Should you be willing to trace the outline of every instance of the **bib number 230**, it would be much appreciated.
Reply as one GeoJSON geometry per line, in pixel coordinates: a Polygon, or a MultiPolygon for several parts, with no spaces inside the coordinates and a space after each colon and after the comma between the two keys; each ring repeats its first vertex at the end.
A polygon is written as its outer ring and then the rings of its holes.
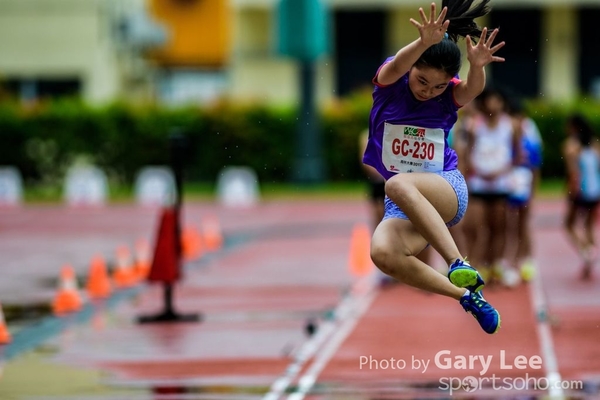
{"type": "Polygon", "coordinates": [[[434,143],[429,143],[422,141],[410,141],[406,139],[401,139],[395,138],[392,142],[392,153],[397,156],[401,155],[403,157],[411,157],[417,159],[426,160],[430,161],[434,159],[435,153],[435,147],[434,143]]]}
{"type": "Polygon", "coordinates": [[[443,129],[436,129],[402,125],[396,125],[385,123],[382,147],[382,160],[388,171],[395,172],[440,172],[443,168],[445,139],[443,129]]]}

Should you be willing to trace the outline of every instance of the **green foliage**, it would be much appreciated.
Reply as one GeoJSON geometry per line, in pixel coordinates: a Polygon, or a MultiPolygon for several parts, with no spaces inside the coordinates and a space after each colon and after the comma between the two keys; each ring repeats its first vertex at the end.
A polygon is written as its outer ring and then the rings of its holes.
{"type": "MultiPolygon", "coordinates": [[[[255,170],[261,182],[283,182],[289,179],[293,161],[297,119],[296,110],[258,104],[242,105],[224,103],[208,108],[180,108],[142,107],[120,104],[94,108],[72,100],[45,103],[26,109],[12,103],[0,103],[0,138],[4,145],[0,147],[0,164],[17,166],[29,185],[59,185],[68,167],[76,161],[93,163],[106,171],[113,185],[131,185],[141,167],[151,165],[168,165],[171,160],[169,136],[176,131],[183,133],[186,139],[185,180],[199,182],[213,182],[225,166],[248,166],[255,170]]],[[[356,142],[358,133],[367,123],[364,117],[369,109],[357,111],[357,101],[350,100],[339,104],[335,111],[329,110],[321,117],[327,168],[334,180],[357,179],[359,174],[356,142]]]]}
{"type": "MultiPolygon", "coordinates": [[[[112,185],[125,187],[131,185],[141,167],[152,165],[168,165],[170,161],[169,136],[177,129],[187,137],[186,170],[186,182],[215,182],[221,169],[227,166],[248,166],[255,170],[261,183],[277,184],[289,180],[295,155],[294,148],[297,129],[297,110],[260,104],[245,105],[226,103],[204,108],[193,107],[171,108],[117,104],[101,107],[92,107],[72,100],[50,102],[27,108],[15,103],[0,103],[0,164],[17,166],[29,185],[56,186],[61,184],[67,168],[74,162],[83,160],[94,163],[107,172],[112,185]]],[[[321,109],[320,123],[327,178],[333,182],[356,182],[364,179],[360,164],[359,135],[367,127],[371,98],[370,92],[359,92],[321,109]]],[[[600,105],[588,99],[582,99],[570,104],[554,104],[538,100],[527,102],[527,112],[537,123],[545,143],[543,173],[544,178],[562,178],[564,169],[559,149],[564,138],[565,120],[570,113],[577,111],[586,115],[600,132],[600,105]]]]}
{"type": "Polygon", "coordinates": [[[325,156],[330,179],[336,181],[342,181],[363,180],[364,178],[360,160],[359,139],[361,132],[368,128],[369,114],[371,103],[371,93],[359,92],[325,109],[322,116],[322,125],[324,140],[325,156]]]}
{"type": "Polygon", "coordinates": [[[543,139],[544,145],[544,159],[542,169],[542,176],[545,178],[564,178],[564,163],[561,153],[561,147],[565,137],[565,131],[566,121],[569,116],[574,113],[580,113],[587,117],[594,128],[600,134],[600,102],[586,98],[581,98],[569,103],[553,103],[540,100],[532,100],[527,103],[527,112],[537,124],[543,139]]]}

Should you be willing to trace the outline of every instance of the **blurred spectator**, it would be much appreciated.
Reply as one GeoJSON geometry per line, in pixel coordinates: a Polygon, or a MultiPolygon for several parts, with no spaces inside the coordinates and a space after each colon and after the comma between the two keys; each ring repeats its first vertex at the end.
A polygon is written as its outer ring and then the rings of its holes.
{"type": "Polygon", "coordinates": [[[516,155],[520,153],[519,146],[519,129],[506,111],[506,99],[500,91],[487,87],[476,100],[481,114],[474,117],[467,128],[468,138],[467,149],[470,150],[465,167],[469,194],[469,204],[463,227],[468,248],[467,253],[473,265],[477,265],[487,283],[492,285],[496,280],[505,278],[510,285],[515,280],[513,276],[503,277],[503,262],[505,247],[507,202],[510,191],[510,178],[516,155]]]}
{"type": "Polygon", "coordinates": [[[359,161],[367,179],[368,187],[368,192],[371,209],[371,225],[372,231],[380,223],[383,218],[384,214],[385,183],[384,179],[375,168],[362,162],[362,158],[367,145],[369,132],[367,128],[359,135],[359,161]]]}
{"type": "MultiPolygon", "coordinates": [[[[449,139],[449,145],[456,151],[458,158],[458,168],[464,176],[467,176],[466,169],[469,136],[468,131],[474,120],[478,117],[479,111],[475,101],[472,101],[463,106],[459,111],[457,122],[450,132],[449,139]]],[[[449,228],[449,230],[462,254],[468,254],[468,248],[465,241],[464,224],[464,217],[460,222],[449,228]]]]}
{"type": "Polygon", "coordinates": [[[568,236],[578,252],[583,262],[581,274],[582,279],[590,279],[593,266],[597,257],[597,250],[594,229],[600,197],[600,146],[594,130],[583,116],[575,114],[568,118],[566,129],[566,138],[562,149],[565,162],[567,175],[568,205],[564,223],[568,236]]]}
{"type": "Polygon", "coordinates": [[[517,163],[512,172],[512,187],[508,198],[507,257],[509,265],[520,272],[521,279],[528,281],[532,278],[535,268],[533,258],[531,230],[530,223],[534,193],[539,183],[542,158],[543,143],[539,130],[535,122],[526,115],[522,101],[515,96],[509,100],[509,111],[516,124],[520,129],[520,154],[517,163]]]}

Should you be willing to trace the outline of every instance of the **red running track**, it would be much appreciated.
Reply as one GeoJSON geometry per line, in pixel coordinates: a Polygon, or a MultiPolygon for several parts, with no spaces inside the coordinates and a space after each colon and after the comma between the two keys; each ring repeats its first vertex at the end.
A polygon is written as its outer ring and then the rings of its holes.
{"type": "MultiPolygon", "coordinates": [[[[347,273],[351,228],[368,220],[368,211],[362,201],[269,202],[251,210],[226,210],[212,204],[195,204],[185,207],[186,222],[195,223],[207,215],[218,215],[226,237],[236,239],[228,248],[186,266],[185,279],[176,289],[176,305],[181,312],[201,313],[205,319],[200,323],[165,325],[139,325],[135,317],[160,310],[161,288],[141,285],[135,296],[112,307],[96,303],[92,318],[85,324],[71,324],[44,344],[57,350],[47,362],[102,372],[96,384],[107,393],[102,399],[120,398],[123,390],[143,390],[151,398],[224,398],[357,399],[446,398],[450,396],[469,398],[548,398],[594,398],[599,396],[600,348],[597,344],[600,330],[600,282],[580,282],[577,260],[560,227],[563,202],[544,200],[534,207],[535,246],[539,282],[512,289],[486,289],[486,298],[500,310],[503,322],[499,334],[491,336],[481,332],[475,321],[452,300],[399,285],[383,289],[374,288],[368,280],[358,281],[347,273]],[[310,337],[304,332],[308,320],[316,320],[317,333],[310,337]],[[551,391],[533,387],[537,384],[558,384],[551,391]],[[584,381],[585,389],[573,386],[584,381]],[[121,391],[112,397],[111,390],[121,391]]],[[[23,209],[3,216],[0,250],[14,260],[29,260],[18,245],[26,236],[29,248],[39,246],[51,266],[35,269],[35,264],[21,263],[38,284],[48,278],[68,255],[81,261],[75,264],[81,274],[85,274],[85,258],[92,255],[94,242],[106,252],[128,238],[133,241],[155,227],[154,213],[123,205],[100,213],[47,208],[23,209]],[[52,231],[52,245],[64,243],[69,252],[54,251],[45,243],[52,231]],[[76,246],[80,238],[86,245],[76,246]]],[[[30,388],[15,386],[11,367],[17,360],[7,360],[0,392],[28,396],[30,388]]],[[[51,297],[51,290],[36,295],[36,302],[51,297]]],[[[2,303],[12,300],[8,286],[2,303]]],[[[65,394],[71,389],[65,381],[65,394]]],[[[84,400],[86,393],[77,393],[84,400]]]]}

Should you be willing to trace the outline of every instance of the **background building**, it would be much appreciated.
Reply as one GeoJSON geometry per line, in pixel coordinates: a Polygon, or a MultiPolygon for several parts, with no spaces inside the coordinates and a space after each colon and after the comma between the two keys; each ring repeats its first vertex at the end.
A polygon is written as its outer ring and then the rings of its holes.
{"type": "MultiPolygon", "coordinates": [[[[277,0],[0,0],[0,81],[5,90],[25,100],[48,96],[77,95],[92,103],[101,103],[120,99],[178,104],[189,102],[202,103],[223,97],[236,100],[278,103],[296,103],[300,88],[297,61],[276,54],[274,42],[277,34],[277,0]]],[[[495,83],[509,86],[523,95],[563,101],[581,94],[590,94],[600,98],[600,59],[594,49],[600,41],[600,31],[595,26],[600,15],[600,0],[493,0],[493,12],[482,23],[502,29],[499,38],[508,44],[501,52],[508,62],[491,65],[489,75],[495,83]]],[[[383,59],[416,37],[414,28],[408,22],[409,18],[418,16],[416,10],[429,2],[414,0],[322,0],[329,7],[331,26],[331,52],[317,61],[315,88],[319,102],[326,102],[368,85],[374,72],[383,59]]]]}

